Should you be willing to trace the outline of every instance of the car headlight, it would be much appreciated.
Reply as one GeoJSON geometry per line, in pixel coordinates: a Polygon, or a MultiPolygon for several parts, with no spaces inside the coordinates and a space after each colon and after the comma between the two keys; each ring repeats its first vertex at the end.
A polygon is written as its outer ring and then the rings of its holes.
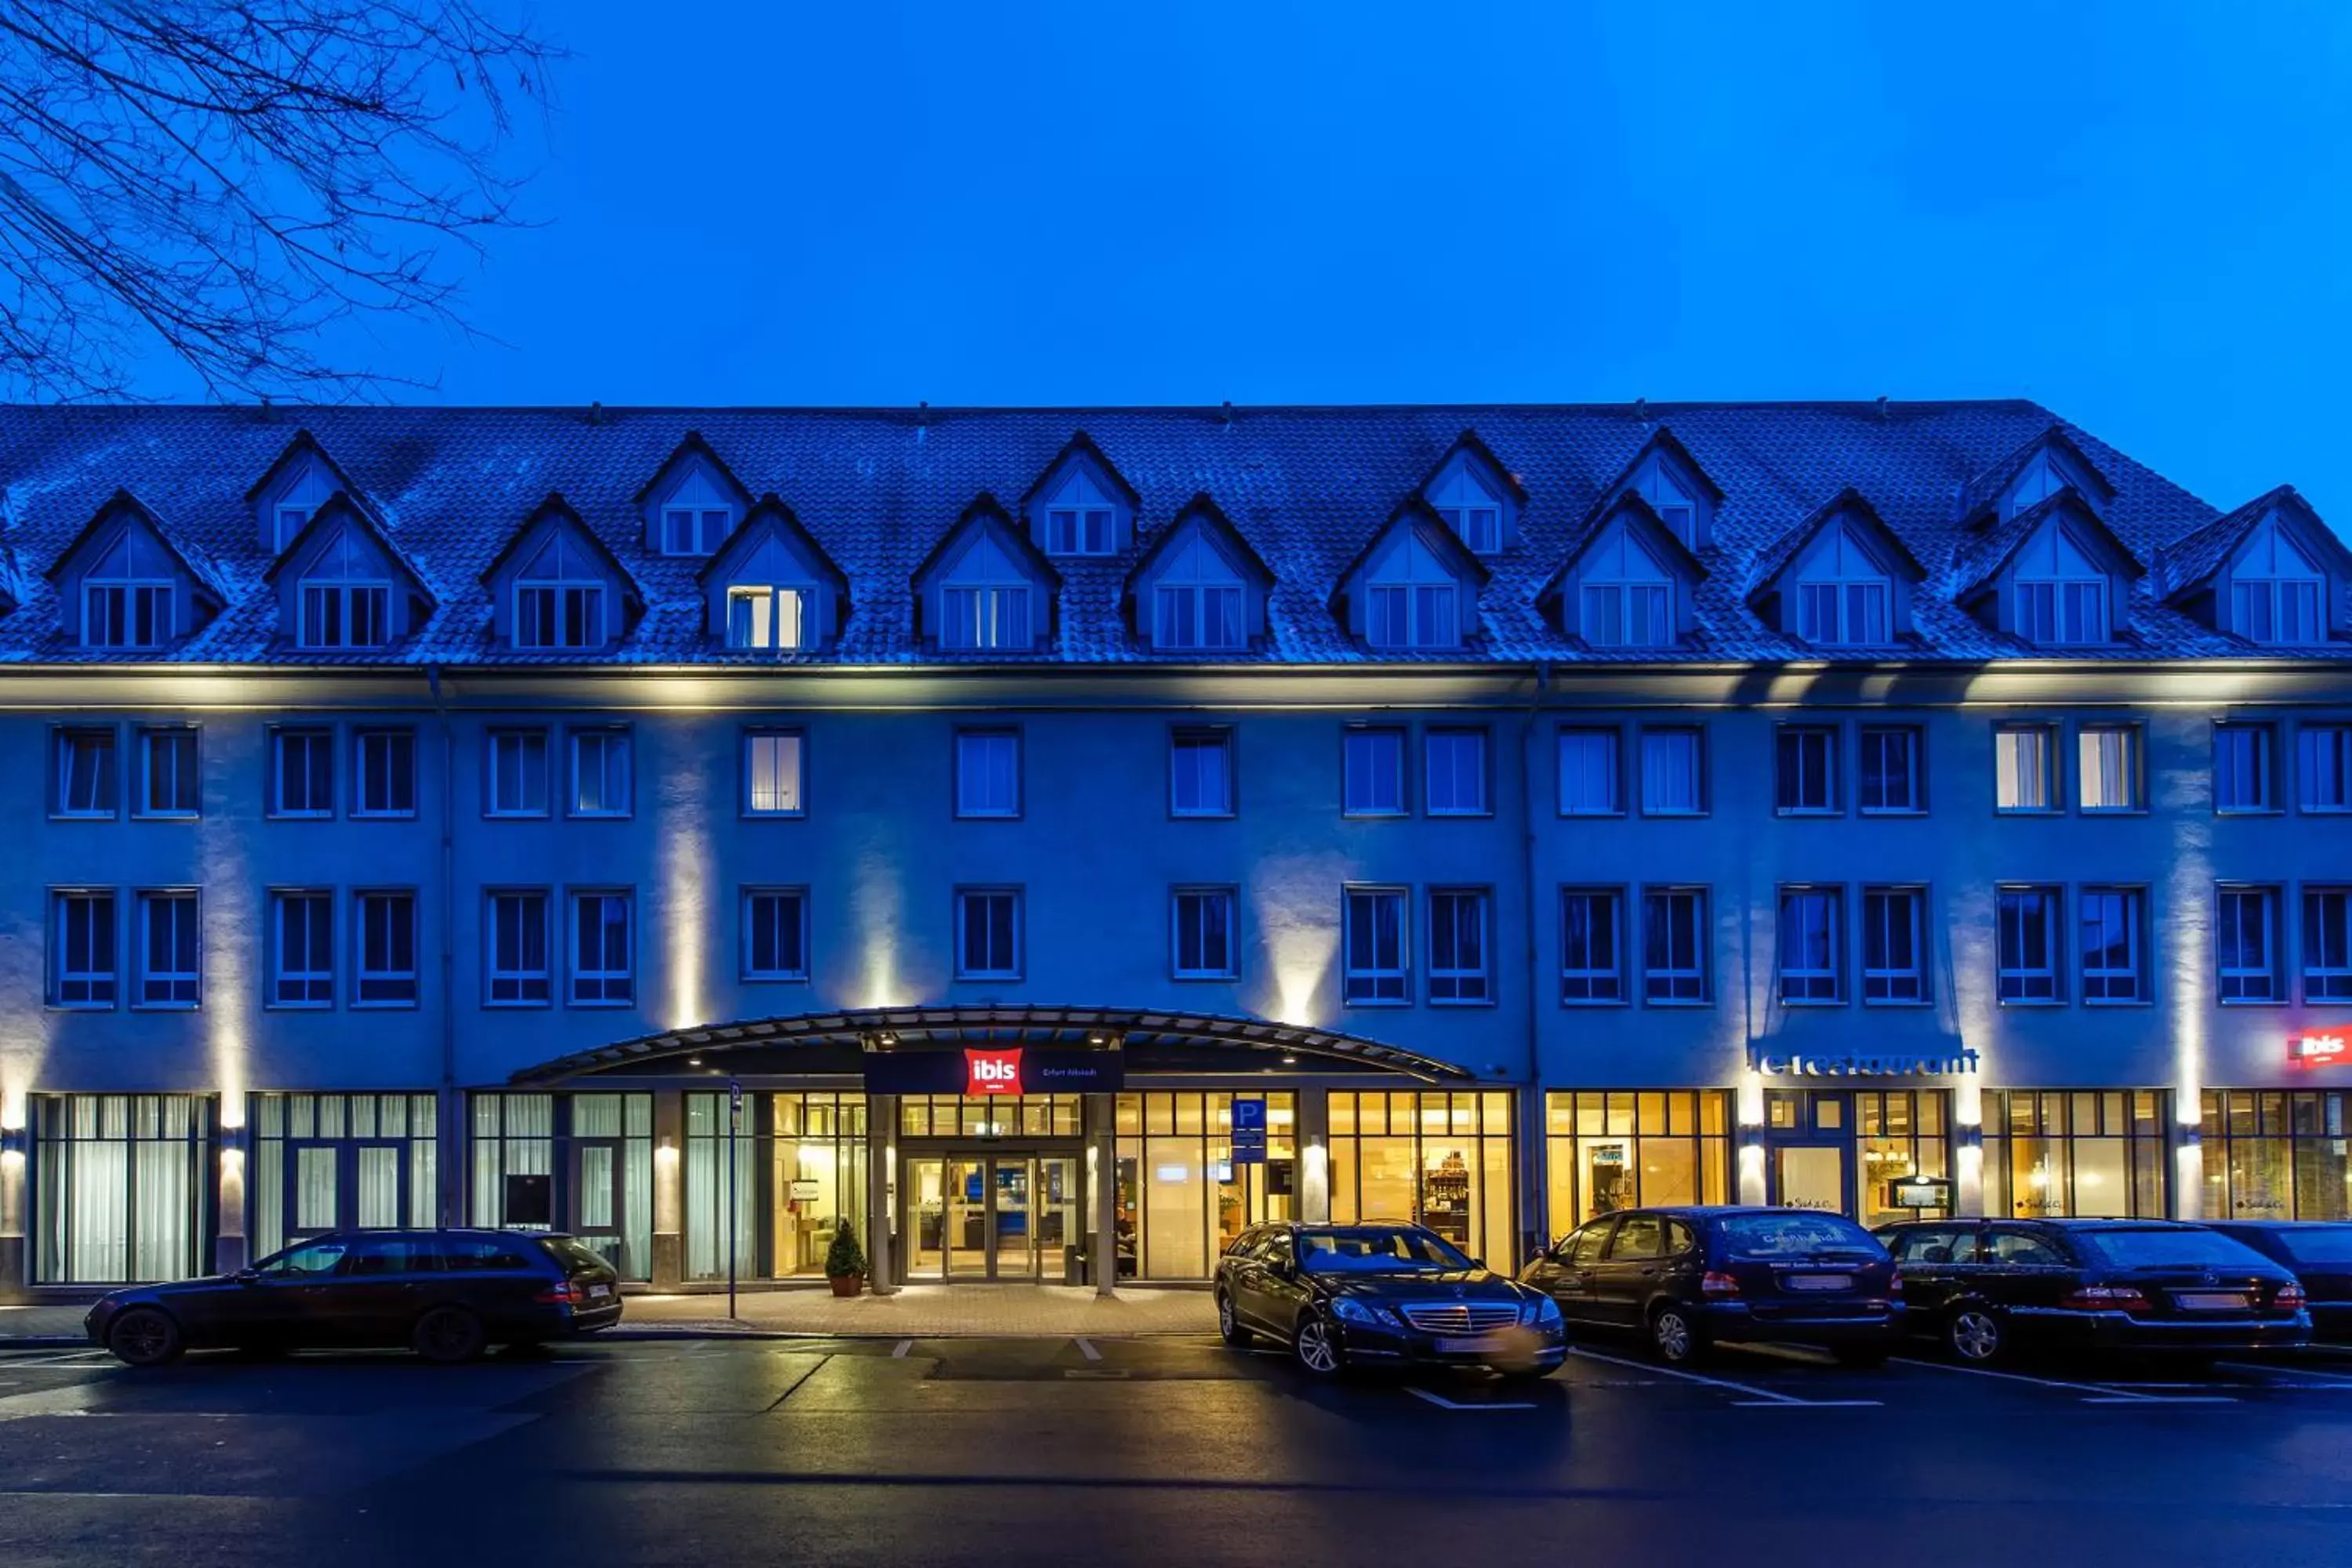
{"type": "Polygon", "coordinates": [[[1336,1316],[1346,1321],[1382,1327],[1400,1326],[1394,1314],[1383,1308],[1368,1304],[1352,1298],[1340,1297],[1334,1302],[1333,1310],[1336,1316]]]}
{"type": "Polygon", "coordinates": [[[1556,1300],[1546,1295],[1522,1307],[1521,1322],[1539,1325],[1556,1323],[1561,1321],[1561,1314],[1556,1300]]]}

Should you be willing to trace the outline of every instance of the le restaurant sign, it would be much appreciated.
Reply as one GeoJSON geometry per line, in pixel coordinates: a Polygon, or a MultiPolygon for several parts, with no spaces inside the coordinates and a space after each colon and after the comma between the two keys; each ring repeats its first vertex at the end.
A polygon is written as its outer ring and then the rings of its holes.
{"type": "Polygon", "coordinates": [[[1979,1055],[1975,1049],[1963,1048],[1946,1054],[1850,1052],[1846,1054],[1773,1050],[1753,1046],[1749,1053],[1750,1068],[1768,1078],[1889,1079],[1934,1078],[1974,1075],[1979,1071],[1979,1055]]]}

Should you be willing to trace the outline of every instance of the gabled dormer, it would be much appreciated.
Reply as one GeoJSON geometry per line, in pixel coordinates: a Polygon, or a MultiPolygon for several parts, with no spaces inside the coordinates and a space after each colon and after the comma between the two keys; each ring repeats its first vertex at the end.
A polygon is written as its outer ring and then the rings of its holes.
{"type": "Polygon", "coordinates": [[[772,492],[761,497],[697,576],[705,598],[705,634],[721,639],[730,649],[782,654],[814,650],[831,646],[848,613],[847,578],[785,503],[772,492]]]}
{"type": "Polygon", "coordinates": [[[1712,541],[1715,514],[1725,496],[1672,430],[1661,426],[1614,483],[1604,493],[1604,504],[1627,492],[1638,494],[1647,504],[1654,517],[1686,552],[1696,554],[1712,541]]]}
{"type": "Polygon", "coordinates": [[[1433,511],[1474,553],[1486,558],[1502,552],[1517,536],[1520,510],[1527,500],[1524,489],[1473,431],[1465,430],[1418,489],[1433,511]]]}
{"type": "Polygon", "coordinates": [[[1333,607],[1349,634],[1370,648],[1381,651],[1446,651],[1458,649],[1478,632],[1478,592],[1489,576],[1486,569],[1418,494],[1399,507],[1341,575],[1333,607]]]}
{"type": "Polygon", "coordinates": [[[632,627],[645,605],[634,582],[617,560],[558,493],[548,496],[481,574],[493,606],[493,636],[507,647],[528,652],[602,652],[617,644],[632,627]]]}
{"type": "Polygon", "coordinates": [[[2352,553],[2291,486],[2282,486],[2204,526],[2160,553],[2157,566],[2166,599],[2213,628],[2261,646],[2292,647],[2318,645],[2344,634],[2347,584],[2352,581],[2352,553]]]}
{"type": "Polygon", "coordinates": [[[309,650],[352,652],[389,648],[420,630],[432,613],[436,601],[419,571],[386,535],[365,508],[339,490],[321,502],[264,576],[278,595],[280,634],[296,647],[309,650]]]}
{"type": "Polygon", "coordinates": [[[2054,424],[1964,485],[1958,510],[1963,523],[1980,528],[2011,521],[2064,489],[2073,489],[2081,503],[2101,517],[2117,494],[2112,482],[2063,428],[2054,424]]]}
{"type": "Polygon", "coordinates": [[[265,550],[274,556],[281,553],[321,504],[337,492],[354,497],[362,494],[307,429],[299,431],[246,497],[253,510],[257,535],[265,550]]]}
{"type": "Polygon", "coordinates": [[[646,547],[651,553],[677,557],[705,557],[714,554],[738,526],[752,504],[749,491],[698,432],[689,431],[635,499],[644,516],[646,547]]]}
{"type": "Polygon", "coordinates": [[[176,543],[157,516],[127,491],[118,489],[60,554],[46,574],[57,588],[66,636],[87,649],[125,652],[154,652],[165,650],[200,629],[229,602],[228,589],[201,552],[176,543]]]}
{"type": "Polygon", "coordinates": [[[2097,647],[2114,643],[2126,624],[2130,584],[2145,573],[2143,566],[2078,493],[2067,488],[1959,546],[1955,558],[1956,601],[1985,624],[2040,647],[2097,647]]]}
{"type": "Polygon", "coordinates": [[[1138,640],[1158,652],[1238,652],[1257,646],[1265,635],[1266,596],[1274,583],[1273,574],[1204,492],[1188,502],[1141,558],[1128,578],[1126,603],[1138,640]]]}
{"type": "Polygon", "coordinates": [[[1848,488],[1769,547],[1757,562],[1748,601],[1762,618],[1786,635],[1818,647],[1879,647],[1892,646],[1911,634],[1911,592],[1926,574],[1912,553],[1858,490],[1848,488]]]}
{"type": "Polygon", "coordinates": [[[1605,501],[1586,524],[1569,557],[1538,595],[1538,604],[1550,604],[1562,631],[1597,648],[1668,648],[1687,637],[1695,623],[1694,589],[1706,570],[1637,489],[1625,489],[1605,501]]]}
{"type": "Polygon", "coordinates": [[[982,493],[913,574],[919,634],[942,651],[1032,653],[1050,640],[1060,578],[1051,563],[992,496],[982,493]]]}
{"type": "Polygon", "coordinates": [[[1021,509],[1033,545],[1050,557],[1118,555],[1134,538],[1140,497],[1084,432],[1076,432],[1022,500],[1021,509]]]}

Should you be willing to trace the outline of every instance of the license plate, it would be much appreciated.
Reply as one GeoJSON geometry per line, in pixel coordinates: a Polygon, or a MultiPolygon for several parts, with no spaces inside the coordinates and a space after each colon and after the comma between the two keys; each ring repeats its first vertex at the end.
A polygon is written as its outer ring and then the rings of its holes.
{"type": "Polygon", "coordinates": [[[601,1299],[607,1298],[610,1293],[610,1288],[603,1284],[593,1284],[588,1287],[588,1296],[593,1299],[601,1299]]]}
{"type": "Polygon", "coordinates": [[[1851,1275],[1813,1275],[1790,1277],[1783,1282],[1787,1288],[1795,1290],[1818,1291],[1843,1290],[1852,1288],[1853,1280],[1851,1275]]]}
{"type": "Polygon", "coordinates": [[[1501,1349],[1505,1342],[1503,1337],[1497,1334],[1467,1338],[1440,1338],[1434,1343],[1438,1353],[1465,1354],[1488,1352],[1501,1349]]]}
{"type": "Polygon", "coordinates": [[[2185,1310],[2243,1310],[2248,1305],[2246,1296],[2237,1293],[2182,1292],[2176,1295],[2176,1303],[2185,1310]]]}

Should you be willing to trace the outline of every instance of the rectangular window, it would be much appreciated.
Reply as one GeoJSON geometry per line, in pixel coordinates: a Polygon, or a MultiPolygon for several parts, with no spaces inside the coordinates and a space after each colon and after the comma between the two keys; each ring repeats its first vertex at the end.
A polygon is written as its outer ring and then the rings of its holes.
{"type": "Polygon", "coordinates": [[[191,1007],[200,1004],[200,931],[198,897],[194,890],[144,891],[139,894],[140,947],[139,1005],[152,1007],[191,1007]]]}
{"type": "Polygon", "coordinates": [[[1407,890],[1402,888],[1349,888],[1345,893],[1343,999],[1349,1004],[1403,1003],[1409,999],[1407,963],[1407,890]]]}
{"type": "Polygon", "coordinates": [[[404,729],[360,729],[354,734],[357,794],[353,805],[354,816],[410,818],[415,815],[415,739],[414,730],[404,729]]]}
{"type": "Polygon", "coordinates": [[[2304,724],[2297,734],[2301,809],[2308,813],[2339,813],[2352,811],[2352,723],[2304,724]]]}
{"type": "Polygon", "coordinates": [[[569,999],[573,1005],[621,1005],[634,1002],[632,909],[630,895],[618,891],[572,892],[570,901],[572,919],[572,962],[569,999]]]}
{"type": "Polygon", "coordinates": [[[1708,996],[1706,891],[1703,889],[1653,889],[1643,892],[1643,968],[1644,999],[1651,1004],[1703,1004],[1708,996]]]}
{"type": "Polygon", "coordinates": [[[1343,743],[1343,814],[1351,816],[1397,816],[1404,814],[1405,732],[1402,728],[1360,726],[1346,730],[1343,743]]]}
{"type": "Polygon", "coordinates": [[[277,891],[271,894],[271,1005],[291,1007],[331,1006],[334,996],[334,962],[332,940],[332,896],[325,891],[277,891]]]}
{"type": "Polygon", "coordinates": [[[2015,886],[2000,888],[1997,894],[1998,996],[2004,1003],[2053,1002],[2059,999],[2058,980],[2061,945],[2060,891],[2053,887],[2015,886]]]}
{"type": "Polygon", "coordinates": [[[1018,980],[1021,974],[1021,892],[1013,889],[958,889],[955,897],[958,980],[1018,980]]]}
{"type": "Polygon", "coordinates": [[[1861,755],[1859,808],[1863,815],[1916,815],[1925,809],[1922,766],[1923,735],[1917,728],[1909,726],[1863,726],[1860,734],[1861,755]]]}
{"type": "Polygon", "coordinates": [[[2038,724],[2001,724],[1995,729],[1996,762],[1996,806],[2001,812],[2033,813],[2055,811],[2058,805],[2054,776],[2055,752],[2055,726],[2038,724]]]}
{"type": "Polygon", "coordinates": [[[1842,946],[1842,890],[1832,888],[1783,888],[1780,899],[1779,942],[1779,973],[1780,999],[1784,1005],[1833,1003],[1842,1000],[1840,961],[1842,946]]]}
{"type": "Polygon", "coordinates": [[[269,815],[278,817],[321,818],[332,816],[334,808],[332,756],[333,731],[321,727],[278,727],[270,731],[271,762],[269,815]]]}
{"type": "Polygon", "coordinates": [[[1432,728],[1424,731],[1426,777],[1424,808],[1430,816],[1484,816],[1490,812],[1487,783],[1488,731],[1476,728],[1432,728]]]}
{"type": "Polygon", "coordinates": [[[732,509],[677,506],[664,508],[662,538],[664,553],[683,556],[715,554],[726,539],[732,519],[732,509]]]}
{"type": "Polygon", "coordinates": [[[2130,812],[2144,809],[2141,777],[2141,731],[2136,724],[2084,724],[2078,731],[2078,791],[2081,808],[2086,812],[2130,812]]]}
{"type": "Polygon", "coordinates": [[[774,651],[795,651],[807,646],[804,637],[807,596],[801,589],[763,584],[738,584],[728,589],[727,610],[728,646],[731,648],[774,651]]]}
{"type": "Polygon", "coordinates": [[[1616,889],[1564,888],[1561,894],[1561,1000],[1569,1004],[1613,1004],[1624,1001],[1621,958],[1620,895],[1616,889]]]}
{"type": "Polygon", "coordinates": [[[194,817],[201,815],[201,779],[199,772],[199,731],[194,726],[158,726],[142,728],[138,732],[140,772],[135,815],[145,817],[194,817]]]}
{"type": "Polygon", "coordinates": [[[2342,887],[2313,887],[2304,892],[2302,969],[2304,999],[2306,1003],[2352,1003],[2352,889],[2342,887]]]}
{"type": "Polygon", "coordinates": [[[1229,816],[1234,814],[1233,731],[1220,728],[1189,727],[1173,730],[1171,743],[1171,812],[1177,816],[1229,816]]]}
{"type": "Polygon", "coordinates": [[[942,612],[941,645],[947,648],[968,650],[1026,648],[1031,643],[1028,587],[1011,585],[989,587],[948,587],[941,590],[942,612]]]}
{"type": "Polygon", "coordinates": [[[60,728],[53,731],[56,784],[55,814],[66,817],[112,818],[117,813],[117,731],[110,727],[60,728]]]}
{"type": "Polygon", "coordinates": [[[551,650],[592,648],[604,641],[603,608],[604,589],[600,584],[519,584],[515,591],[515,645],[521,648],[551,650]]]}
{"type": "Polygon", "coordinates": [[[2219,979],[2217,996],[2222,1005],[2273,1003],[2284,999],[2278,975],[2278,889],[2224,885],[2217,892],[2216,940],[2219,979]]]}
{"type": "Polygon", "coordinates": [[[1646,728],[1641,731],[1642,810],[1646,816],[1696,816],[1706,811],[1704,732],[1696,727],[1646,728]]]}
{"type": "Polygon", "coordinates": [[[743,893],[743,978],[747,981],[806,981],[809,976],[807,940],[807,893],[803,888],[749,888],[743,893]]]}
{"type": "Polygon", "coordinates": [[[494,729],[488,732],[488,814],[495,816],[542,817],[549,815],[548,732],[543,729],[494,729]]]}
{"type": "Polygon", "coordinates": [[[486,1003],[494,1005],[545,1005],[552,999],[550,953],[549,895],[539,889],[493,889],[487,895],[489,940],[486,1003]]]}
{"type": "Polygon", "coordinates": [[[118,999],[115,896],[110,889],[61,891],[52,896],[51,1005],[62,1007],[111,1007],[118,999]]]}
{"type": "Polygon", "coordinates": [[[1584,584],[1580,598],[1582,618],[1579,629],[1586,642],[1596,647],[1664,647],[1673,642],[1671,587],[1665,584],[1584,584]]]}
{"type": "Polygon", "coordinates": [[[1621,733],[1616,728],[1570,727],[1559,731],[1559,814],[1563,816],[1613,816],[1622,814],[1620,744],[1621,733]]]}
{"type": "Polygon", "coordinates": [[[1865,1004],[1915,1004],[1927,1002],[1925,890],[1917,888],[1879,887],[1864,889],[1863,899],[1863,999],[1865,1004]]]}
{"type": "Polygon", "coordinates": [[[2085,1004],[2138,1003],[2147,1001],[2143,949],[2144,890],[2135,888],[2090,886],[2081,889],[2079,912],[2081,997],[2085,1004]]]}
{"type": "Polygon", "coordinates": [[[1490,897],[1484,889],[1433,889],[1429,896],[1428,1000],[1433,1004],[1491,1002],[1495,998],[1489,973],[1488,949],[1490,897]]]}
{"type": "Polygon", "coordinates": [[[1164,651],[1240,649],[1244,644],[1242,588],[1238,585],[1162,584],[1156,591],[1153,633],[1154,647],[1164,651]]]}
{"type": "Polygon", "coordinates": [[[386,584],[311,582],[302,584],[299,613],[299,643],[303,647],[328,649],[372,649],[389,646],[390,585],[386,584]]]}
{"type": "Polygon", "coordinates": [[[754,816],[798,816],[805,815],[803,781],[804,735],[799,731],[754,731],[743,733],[744,815],[754,816]]]}
{"type": "Polygon", "coordinates": [[[1459,646],[1457,591],[1453,584],[1373,584],[1367,593],[1366,639],[1370,647],[1381,648],[1448,648],[1459,646]]]}
{"type": "Polygon", "coordinates": [[[1235,975],[1234,931],[1235,893],[1231,888],[1179,888],[1172,897],[1173,946],[1173,974],[1180,979],[1231,979],[1235,975]]]}
{"type": "Polygon", "coordinates": [[[84,583],[83,647],[99,649],[142,650],[161,648],[171,640],[173,627],[172,586],[167,583],[84,583]]]}
{"type": "Polygon", "coordinates": [[[1021,734],[1015,730],[959,730],[955,738],[956,816],[967,818],[1013,818],[1021,812],[1021,734]]]}
{"type": "Polygon", "coordinates": [[[1049,553],[1059,555],[1082,554],[1108,554],[1113,552],[1113,511],[1108,508],[1072,507],[1049,509],[1047,523],[1047,546],[1049,553]]]}
{"type": "Polygon", "coordinates": [[[577,729],[571,731],[571,787],[567,813],[573,817],[626,817],[632,810],[632,734],[625,727],[577,729]]]}
{"type": "Polygon", "coordinates": [[[1839,730],[1831,726],[1783,725],[1777,733],[1777,810],[1782,815],[1828,815],[1839,811],[1837,779],[1839,730]]]}
{"type": "Polygon", "coordinates": [[[2255,722],[2217,722],[2213,730],[2213,776],[2214,809],[2219,813],[2259,813],[2275,810],[2277,803],[2273,776],[2276,742],[2275,725],[2255,722]]]}
{"type": "Polygon", "coordinates": [[[2017,635],[2036,646],[2079,646],[2107,642],[2107,583],[2103,579],[2017,582],[2017,635]]]}
{"type": "Polygon", "coordinates": [[[1799,634],[1802,640],[1819,646],[1881,647],[1889,643],[1888,588],[1885,582],[1805,583],[1799,585],[1799,634]]]}
{"type": "Polygon", "coordinates": [[[416,908],[415,893],[405,890],[369,890],[354,894],[357,957],[353,998],[354,1005],[413,1005],[418,1001],[416,908]]]}

